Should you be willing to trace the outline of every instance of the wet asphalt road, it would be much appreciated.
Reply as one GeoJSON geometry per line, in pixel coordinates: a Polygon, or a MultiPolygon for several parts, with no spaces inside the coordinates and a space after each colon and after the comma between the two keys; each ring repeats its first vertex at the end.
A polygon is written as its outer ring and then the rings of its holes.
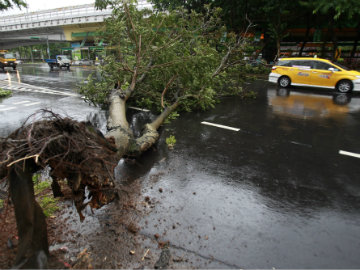
{"type": "Polygon", "coordinates": [[[360,97],[353,95],[348,105],[336,105],[335,100],[343,102],[345,98],[322,92],[308,89],[278,90],[273,85],[260,81],[249,86],[258,92],[258,99],[245,101],[235,98],[226,99],[213,110],[202,113],[185,115],[172,124],[169,134],[174,134],[178,140],[174,151],[170,152],[165,160],[156,164],[145,178],[149,187],[145,189],[147,196],[160,198],[160,206],[148,217],[144,232],[150,235],[158,233],[173,244],[175,249],[184,248],[188,252],[210,260],[210,264],[196,266],[204,267],[257,268],[359,268],[360,232],[360,159],[338,154],[342,150],[360,154],[360,97]],[[199,124],[204,121],[239,128],[237,132],[199,124]],[[159,187],[164,190],[159,196],[159,187]]]}
{"type": "MultiPolygon", "coordinates": [[[[222,268],[360,268],[360,195],[359,158],[341,154],[345,151],[360,154],[360,95],[334,96],[331,92],[300,88],[284,90],[262,80],[246,86],[259,93],[257,99],[244,101],[239,98],[226,98],[211,111],[185,114],[165,127],[156,150],[148,153],[135,164],[120,166],[119,172],[127,179],[143,177],[143,194],[155,202],[155,208],[149,209],[148,214],[140,222],[145,245],[155,248],[150,240],[157,233],[162,241],[170,241],[170,251],[174,257],[190,258],[190,265],[180,260],[176,266],[222,268]],[[168,151],[165,146],[165,137],[175,135],[177,142],[174,150],[168,151]],[[202,124],[203,121],[240,129],[235,131],[202,124]]],[[[42,102],[19,110],[0,111],[0,127],[3,134],[14,128],[27,113],[45,104],[82,119],[91,117],[100,111],[83,103],[80,98],[53,94],[14,91],[14,96],[0,101],[0,105],[15,107],[14,103],[28,100],[32,103],[42,102]]],[[[23,66],[19,71],[22,82],[68,93],[72,93],[77,83],[92,71],[81,68],[73,68],[72,72],[63,71],[55,76],[46,69],[23,66]]],[[[8,76],[0,73],[0,82],[8,76]]],[[[16,81],[16,72],[10,76],[16,81]]]]}
{"type": "MultiPolygon", "coordinates": [[[[70,71],[55,69],[51,72],[47,64],[39,65],[26,65],[18,66],[17,72],[7,68],[5,73],[0,71],[0,88],[13,90],[12,97],[0,100],[0,136],[5,136],[18,127],[32,114],[37,112],[41,109],[50,109],[55,112],[65,116],[69,116],[82,121],[98,118],[104,119],[105,115],[104,112],[85,103],[76,92],[77,86],[87,78],[87,76],[94,72],[94,69],[90,67],[75,67],[70,71]]],[[[102,129],[106,126],[103,122],[102,129]]]]}

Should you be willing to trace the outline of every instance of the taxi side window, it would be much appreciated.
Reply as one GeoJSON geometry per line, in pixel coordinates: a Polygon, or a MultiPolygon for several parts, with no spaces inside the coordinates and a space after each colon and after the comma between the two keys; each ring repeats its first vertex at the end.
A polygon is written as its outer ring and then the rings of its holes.
{"type": "Polygon", "coordinates": [[[314,67],[315,69],[324,70],[328,70],[331,66],[332,68],[332,66],[326,63],[317,61],[314,61],[314,67]]]}
{"type": "Polygon", "coordinates": [[[324,70],[329,70],[329,68],[333,68],[335,72],[336,71],[339,71],[339,69],[327,63],[322,62],[318,61],[314,61],[314,67],[315,69],[324,70]]]}
{"type": "Polygon", "coordinates": [[[291,66],[291,62],[293,61],[285,60],[283,61],[278,61],[277,66],[283,66],[290,67],[291,66]]]}
{"type": "Polygon", "coordinates": [[[294,67],[304,69],[310,69],[312,68],[312,64],[310,63],[313,61],[299,60],[293,60],[295,61],[291,61],[291,66],[294,67]]]}

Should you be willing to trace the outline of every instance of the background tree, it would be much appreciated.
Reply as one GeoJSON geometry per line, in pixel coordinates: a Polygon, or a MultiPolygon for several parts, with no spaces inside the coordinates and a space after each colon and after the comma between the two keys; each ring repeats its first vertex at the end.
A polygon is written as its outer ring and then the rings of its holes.
{"type": "Polygon", "coordinates": [[[352,19],[360,13],[360,2],[356,0],[313,0],[312,4],[314,8],[314,13],[331,14],[333,14],[333,18],[335,19],[339,19],[341,17],[349,19],[352,19]]]}
{"type": "MultiPolygon", "coordinates": [[[[296,39],[297,42],[303,41],[298,55],[302,56],[306,42],[311,40],[312,29],[315,29],[320,34],[323,45],[321,49],[321,56],[326,57],[326,43],[333,42],[332,53],[334,57],[337,46],[337,41],[338,37],[335,33],[335,29],[340,29],[344,27],[349,27],[357,29],[357,35],[354,39],[353,49],[351,51],[351,57],[354,57],[360,36],[360,26],[359,22],[360,10],[360,1],[354,0],[317,0],[313,1],[307,0],[286,1],[274,0],[242,0],[236,1],[214,0],[209,0],[205,2],[213,7],[220,7],[224,10],[222,17],[228,28],[236,32],[241,33],[246,27],[248,18],[255,26],[252,30],[265,34],[263,56],[269,61],[273,60],[275,56],[279,56],[279,46],[283,40],[294,40],[288,34],[288,29],[301,28],[306,28],[303,40],[296,39]]],[[[195,4],[205,1],[187,0],[189,1],[177,0],[173,1],[165,0],[152,0],[155,6],[164,9],[169,9],[180,6],[190,10],[194,9],[201,12],[201,9],[195,4]]]]}
{"type": "Polygon", "coordinates": [[[357,35],[354,39],[354,44],[353,49],[350,54],[351,59],[354,57],[358,41],[360,37],[360,24],[358,23],[360,18],[360,2],[352,0],[348,1],[338,0],[329,0],[331,1],[317,0],[313,1],[305,0],[300,2],[303,7],[312,11],[314,17],[312,26],[320,31],[321,29],[321,37],[323,44],[320,52],[322,57],[326,57],[326,47],[327,43],[331,42],[333,46],[332,47],[331,56],[334,60],[338,45],[338,38],[336,29],[349,28],[357,29],[357,35]]]}
{"type": "Polygon", "coordinates": [[[21,9],[23,7],[27,7],[26,1],[20,0],[0,0],[0,11],[9,9],[15,7],[17,7],[21,9]]]}
{"type": "Polygon", "coordinates": [[[189,12],[193,11],[200,12],[205,12],[204,5],[209,5],[213,8],[217,7],[222,9],[222,18],[226,25],[227,26],[227,30],[237,32],[245,31],[246,28],[249,23],[247,19],[251,19],[251,15],[254,11],[256,7],[256,0],[252,1],[248,0],[239,0],[235,2],[223,0],[186,0],[188,1],[180,0],[151,0],[155,7],[160,10],[172,10],[177,9],[180,7],[185,8],[189,12]]]}

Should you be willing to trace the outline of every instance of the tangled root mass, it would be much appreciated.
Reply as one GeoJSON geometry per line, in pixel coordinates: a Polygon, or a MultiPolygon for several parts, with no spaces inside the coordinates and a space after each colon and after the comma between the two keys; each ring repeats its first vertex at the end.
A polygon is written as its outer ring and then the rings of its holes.
{"type": "Polygon", "coordinates": [[[76,121],[66,117],[64,118],[59,115],[47,110],[41,110],[42,120],[40,121],[31,122],[32,117],[28,118],[24,125],[12,133],[6,139],[0,139],[0,179],[6,179],[9,172],[12,166],[23,166],[30,161],[34,163],[37,170],[43,169],[48,166],[51,168],[50,174],[53,180],[53,190],[55,196],[61,195],[61,191],[57,181],[63,179],[67,179],[68,184],[72,190],[75,203],[81,219],[84,218],[80,212],[86,205],[82,204],[85,198],[85,187],[87,187],[91,200],[87,203],[93,208],[98,208],[114,199],[118,195],[114,186],[113,171],[119,159],[115,145],[104,137],[101,132],[88,123],[76,121]]]}

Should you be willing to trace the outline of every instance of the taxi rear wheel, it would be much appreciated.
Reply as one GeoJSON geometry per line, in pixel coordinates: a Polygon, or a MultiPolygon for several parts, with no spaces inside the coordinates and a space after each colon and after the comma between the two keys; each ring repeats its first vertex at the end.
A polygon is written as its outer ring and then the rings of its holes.
{"type": "Polygon", "coordinates": [[[346,80],[342,80],[338,82],[336,86],[336,90],[342,93],[346,93],[351,92],[353,86],[351,82],[352,81],[346,80]]]}
{"type": "Polygon", "coordinates": [[[280,84],[278,85],[282,87],[286,87],[290,86],[291,82],[290,78],[286,76],[281,76],[283,77],[280,77],[278,83],[280,84]]]}

